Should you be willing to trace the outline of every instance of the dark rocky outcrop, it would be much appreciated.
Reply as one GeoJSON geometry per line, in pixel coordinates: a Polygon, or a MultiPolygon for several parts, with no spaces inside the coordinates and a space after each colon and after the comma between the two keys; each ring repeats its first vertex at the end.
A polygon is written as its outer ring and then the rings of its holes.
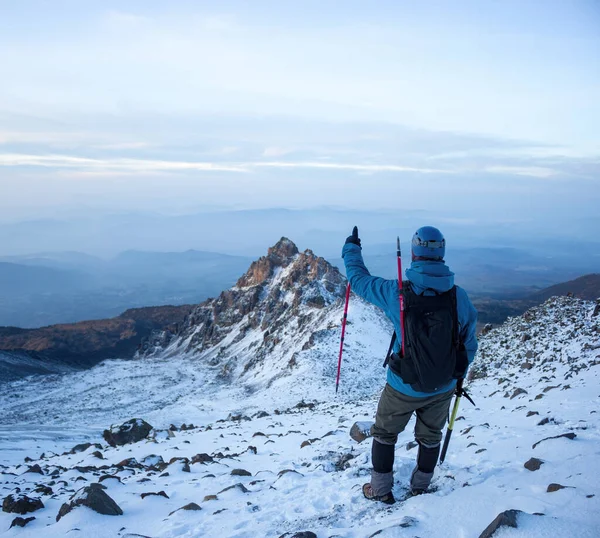
{"type": "Polygon", "coordinates": [[[119,426],[113,426],[110,430],[106,430],[103,432],[103,436],[106,442],[113,447],[137,442],[148,437],[153,427],[142,419],[132,419],[119,426]]]}
{"type": "Polygon", "coordinates": [[[61,507],[55,521],[59,521],[63,517],[74,509],[79,506],[86,506],[99,513],[105,515],[123,515],[123,511],[111,497],[105,493],[104,488],[101,484],[94,483],[79,490],[72,496],[69,503],[64,503],[61,507]]]}
{"type": "Polygon", "coordinates": [[[44,508],[44,505],[40,499],[36,498],[31,498],[23,494],[11,494],[4,498],[2,505],[2,511],[4,512],[24,515],[38,510],[44,508]]]}

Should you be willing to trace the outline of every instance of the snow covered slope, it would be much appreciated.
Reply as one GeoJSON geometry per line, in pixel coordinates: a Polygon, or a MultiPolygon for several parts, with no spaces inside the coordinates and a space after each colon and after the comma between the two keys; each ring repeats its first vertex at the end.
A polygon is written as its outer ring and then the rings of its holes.
{"type": "MultiPolygon", "coordinates": [[[[340,394],[333,393],[342,304],[339,298],[313,312],[308,329],[288,350],[280,347],[244,371],[251,357],[241,348],[230,378],[219,377],[221,365],[233,360],[233,348],[224,345],[222,364],[211,366],[211,350],[175,336],[162,351],[153,349],[151,356],[133,361],[109,361],[91,371],[9,384],[0,399],[4,411],[0,436],[0,498],[18,491],[43,500],[44,508],[22,517],[37,517],[24,528],[8,528],[16,514],[0,513],[0,532],[8,536],[149,536],[154,538],[211,536],[245,538],[311,531],[318,537],[477,537],[500,512],[516,508],[518,529],[502,528],[495,538],[558,536],[596,537],[600,535],[600,416],[600,315],[595,304],[571,298],[556,298],[484,335],[468,388],[478,407],[463,402],[446,462],[436,470],[433,492],[387,507],[364,500],[360,490],[370,471],[370,443],[355,444],[347,434],[354,420],[371,420],[385,378],[381,364],[389,340],[389,327],[376,310],[352,297],[340,394]],[[106,517],[81,506],[55,522],[60,508],[81,487],[100,480],[124,514],[106,517]],[[143,417],[156,428],[149,439],[112,449],[103,440],[98,429],[134,417],[143,417]],[[102,445],[64,454],[84,440],[102,445]],[[195,423],[195,427],[166,432],[168,424],[195,423]],[[284,359],[295,355],[298,366],[288,369],[284,359]],[[194,502],[201,510],[175,510],[194,502]],[[25,471],[37,464],[42,474],[25,471]],[[301,350],[314,332],[313,343],[301,350]]],[[[415,459],[411,423],[397,445],[395,494],[401,498],[415,459]]],[[[285,318],[277,328],[290,331],[295,320],[285,318]]]]}

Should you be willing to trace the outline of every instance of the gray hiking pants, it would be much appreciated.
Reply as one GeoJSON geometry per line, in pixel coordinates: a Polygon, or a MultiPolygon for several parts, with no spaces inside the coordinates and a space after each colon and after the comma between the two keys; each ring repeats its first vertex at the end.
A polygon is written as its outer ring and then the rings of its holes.
{"type": "MultiPolygon", "coordinates": [[[[441,394],[423,398],[415,398],[402,394],[386,384],[379,401],[375,423],[370,430],[374,439],[373,456],[373,467],[371,485],[375,495],[384,495],[391,491],[393,483],[393,470],[394,448],[399,433],[403,432],[411,417],[416,412],[415,438],[421,447],[432,449],[439,446],[443,436],[442,431],[448,418],[450,405],[454,390],[441,394]]],[[[433,472],[427,473],[425,489],[433,476],[433,472]]],[[[433,457],[437,459],[437,451],[433,457]]]]}

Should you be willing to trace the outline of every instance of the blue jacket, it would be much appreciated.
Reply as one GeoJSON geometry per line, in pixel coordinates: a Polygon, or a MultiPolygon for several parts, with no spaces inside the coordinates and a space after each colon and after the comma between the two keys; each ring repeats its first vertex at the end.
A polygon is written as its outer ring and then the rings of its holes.
{"type": "MultiPolygon", "coordinates": [[[[382,309],[393,324],[397,335],[402,335],[400,329],[399,294],[398,280],[392,280],[371,276],[363,261],[361,247],[350,243],[345,245],[342,252],[348,280],[354,293],[382,309]]],[[[450,271],[443,261],[414,261],[405,273],[416,294],[434,294],[432,290],[443,292],[450,290],[454,284],[454,273],[450,271]]],[[[476,328],[477,312],[463,289],[457,286],[457,305],[460,337],[467,350],[469,364],[473,361],[477,348],[476,328]]],[[[412,397],[426,397],[446,392],[454,388],[456,384],[455,380],[433,393],[424,393],[413,390],[411,386],[404,383],[401,377],[388,368],[387,381],[395,390],[412,397]]],[[[398,336],[394,348],[396,352],[400,351],[401,336],[398,336]]]]}

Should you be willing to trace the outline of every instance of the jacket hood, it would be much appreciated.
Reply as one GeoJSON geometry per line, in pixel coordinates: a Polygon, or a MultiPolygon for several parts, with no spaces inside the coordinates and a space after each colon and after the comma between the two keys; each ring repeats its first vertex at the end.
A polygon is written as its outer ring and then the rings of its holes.
{"type": "Polygon", "coordinates": [[[443,261],[413,261],[410,268],[405,271],[406,276],[411,283],[413,287],[414,292],[420,295],[424,293],[427,289],[440,293],[450,290],[454,285],[454,274],[443,261]]]}

